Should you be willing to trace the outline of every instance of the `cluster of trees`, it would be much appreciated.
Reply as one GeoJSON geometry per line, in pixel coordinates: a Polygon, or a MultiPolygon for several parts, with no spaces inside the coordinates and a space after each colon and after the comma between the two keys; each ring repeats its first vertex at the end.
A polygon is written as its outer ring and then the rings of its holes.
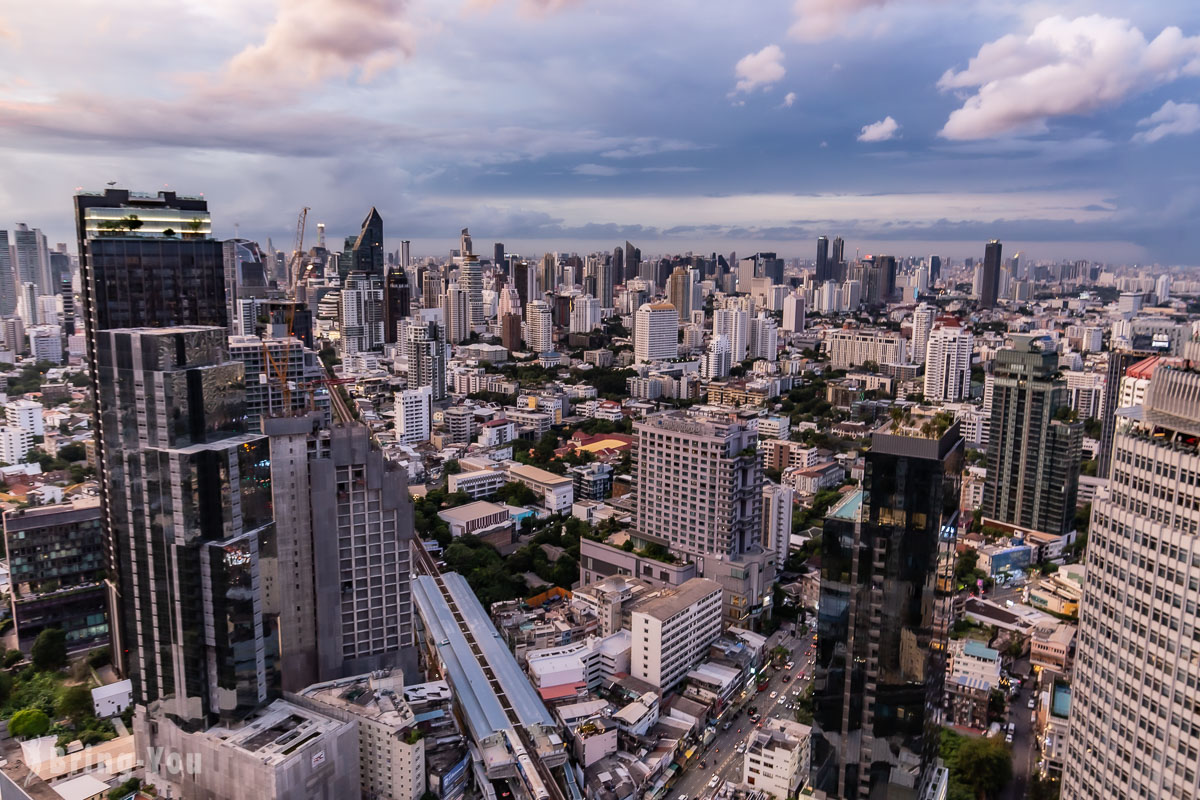
{"type": "MultiPolygon", "coordinates": [[[[39,361],[35,363],[27,363],[22,365],[19,376],[8,378],[8,395],[18,395],[39,391],[44,382],[46,373],[57,366],[50,361],[39,361]]],[[[14,366],[10,364],[0,364],[0,369],[11,370],[14,366]]]]}
{"type": "Polygon", "coordinates": [[[822,489],[816,494],[810,507],[801,509],[796,509],[793,513],[792,532],[800,532],[823,519],[830,508],[843,497],[842,493],[836,489],[822,489]]]}
{"type": "Polygon", "coordinates": [[[1012,767],[1011,754],[1007,746],[1000,739],[964,737],[949,729],[943,729],[941,735],[941,756],[950,772],[948,800],[986,800],[997,797],[1012,778],[1012,767]]]}

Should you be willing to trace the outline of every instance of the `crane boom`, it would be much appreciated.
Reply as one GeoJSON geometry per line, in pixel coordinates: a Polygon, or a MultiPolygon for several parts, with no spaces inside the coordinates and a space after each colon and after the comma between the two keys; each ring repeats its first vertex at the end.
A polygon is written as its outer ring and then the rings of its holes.
{"type": "Polygon", "coordinates": [[[307,214],[310,208],[306,206],[302,208],[298,217],[294,250],[288,267],[288,277],[294,290],[302,278],[299,271],[303,257],[303,245],[307,214]]]}

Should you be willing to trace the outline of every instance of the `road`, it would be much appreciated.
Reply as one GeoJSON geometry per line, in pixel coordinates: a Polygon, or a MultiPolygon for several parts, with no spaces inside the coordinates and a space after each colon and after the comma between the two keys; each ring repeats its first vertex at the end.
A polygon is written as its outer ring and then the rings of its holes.
{"type": "MultiPolygon", "coordinates": [[[[718,729],[716,737],[699,757],[707,765],[702,769],[696,761],[685,771],[669,791],[667,800],[675,800],[685,794],[690,798],[709,797],[716,791],[708,786],[713,775],[718,776],[723,787],[725,781],[740,783],[742,778],[742,755],[736,752],[737,745],[746,741],[754,724],[744,712],[745,707],[755,706],[764,718],[771,717],[794,719],[794,712],[778,704],[791,699],[791,689],[806,687],[807,681],[798,681],[793,677],[801,668],[811,680],[812,668],[808,660],[814,656],[812,634],[797,638],[786,635],[780,643],[791,650],[794,666],[791,672],[793,679],[787,683],[782,682],[785,670],[774,671],[765,690],[760,693],[751,692],[724,714],[722,720],[732,722],[729,730],[718,729]],[[775,699],[770,699],[771,692],[778,692],[775,699]]],[[[777,644],[773,642],[767,646],[767,653],[777,644]]]]}
{"type": "MultiPolygon", "coordinates": [[[[1009,719],[1017,724],[1012,747],[1013,778],[1001,794],[1001,800],[1022,800],[1027,796],[1033,767],[1036,760],[1035,739],[1031,718],[1034,712],[1028,708],[1028,700],[1034,696],[1034,679],[1031,677],[1025,680],[1018,695],[1010,702],[1009,719]]],[[[1027,662],[1024,668],[1028,672],[1027,662]]]]}

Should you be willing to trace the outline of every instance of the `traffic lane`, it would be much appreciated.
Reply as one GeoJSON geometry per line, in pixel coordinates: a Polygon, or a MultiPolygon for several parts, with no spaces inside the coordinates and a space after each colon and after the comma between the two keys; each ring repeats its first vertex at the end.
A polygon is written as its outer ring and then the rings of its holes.
{"type": "Polygon", "coordinates": [[[1036,743],[1033,730],[1032,717],[1033,712],[1028,707],[1029,700],[1034,694],[1031,679],[1023,684],[1010,709],[1009,719],[1016,725],[1012,747],[1012,756],[1013,778],[1001,793],[1002,800],[1024,800],[1031,780],[1031,771],[1035,762],[1033,751],[1036,743]]]}

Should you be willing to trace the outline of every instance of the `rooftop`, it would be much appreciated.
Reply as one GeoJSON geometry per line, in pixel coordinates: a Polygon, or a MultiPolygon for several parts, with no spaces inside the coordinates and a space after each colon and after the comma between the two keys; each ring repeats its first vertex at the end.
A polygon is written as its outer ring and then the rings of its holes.
{"type": "Polygon", "coordinates": [[[326,705],[347,711],[356,716],[367,718],[383,724],[391,725],[398,729],[408,726],[414,721],[412,711],[403,697],[404,687],[402,673],[382,670],[377,672],[310,686],[301,691],[300,695],[326,705]]]}
{"type": "Polygon", "coordinates": [[[851,492],[847,492],[844,498],[835,505],[827,514],[828,518],[840,519],[850,521],[859,521],[864,497],[862,489],[851,492]]]}
{"type": "Polygon", "coordinates": [[[665,587],[645,596],[634,604],[631,610],[634,613],[641,613],[660,620],[667,620],[715,592],[719,593],[723,590],[717,582],[703,578],[692,578],[677,587],[665,587]]]}
{"type": "Polygon", "coordinates": [[[508,466],[509,473],[525,479],[552,486],[572,483],[572,478],[565,476],[561,476],[551,472],[535,467],[513,462],[508,466]]]}
{"type": "Polygon", "coordinates": [[[438,516],[447,521],[466,522],[500,513],[507,513],[506,507],[495,503],[481,500],[441,511],[438,512],[438,516]]]}
{"type": "Polygon", "coordinates": [[[205,736],[219,740],[227,747],[235,748],[251,755],[263,763],[275,766],[288,761],[305,745],[325,735],[331,734],[352,723],[342,722],[282,700],[276,700],[236,728],[214,727],[205,732],[205,736]]]}

